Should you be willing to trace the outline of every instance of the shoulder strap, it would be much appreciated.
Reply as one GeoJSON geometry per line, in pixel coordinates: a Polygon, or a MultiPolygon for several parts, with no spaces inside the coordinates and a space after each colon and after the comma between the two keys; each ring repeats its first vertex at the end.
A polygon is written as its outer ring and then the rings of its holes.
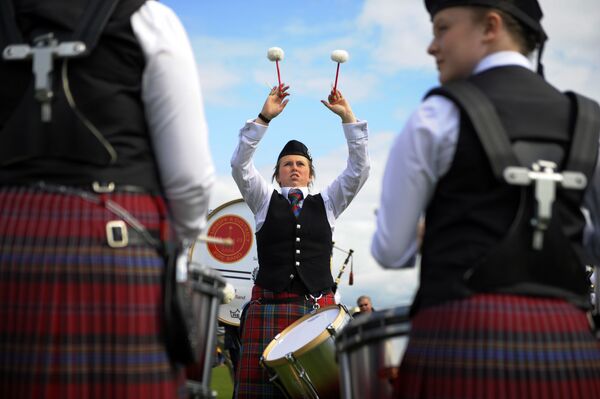
{"type": "Polygon", "coordinates": [[[600,106],[595,101],[573,92],[565,92],[575,106],[576,114],[572,143],[566,167],[564,168],[567,170],[579,171],[585,174],[589,182],[594,172],[598,154],[598,148],[600,132],[600,106]]]}
{"type": "Polygon", "coordinates": [[[520,165],[520,164],[513,151],[507,134],[493,105],[484,93],[471,83],[467,81],[457,81],[448,83],[441,87],[431,90],[426,96],[438,94],[451,98],[466,113],[474,127],[474,128],[491,164],[494,175],[500,180],[504,180],[503,174],[507,167],[520,165]]]}
{"type": "Polygon", "coordinates": [[[13,44],[22,43],[23,39],[20,31],[18,27],[16,22],[16,18],[14,8],[11,0],[4,0],[0,2],[0,20],[1,24],[2,32],[6,40],[6,44],[13,44]]]}
{"type": "Polygon", "coordinates": [[[103,30],[114,11],[119,1],[120,0],[90,0],[82,16],[80,23],[73,34],[73,41],[83,41],[86,45],[86,53],[91,52],[95,47],[103,30]]]}

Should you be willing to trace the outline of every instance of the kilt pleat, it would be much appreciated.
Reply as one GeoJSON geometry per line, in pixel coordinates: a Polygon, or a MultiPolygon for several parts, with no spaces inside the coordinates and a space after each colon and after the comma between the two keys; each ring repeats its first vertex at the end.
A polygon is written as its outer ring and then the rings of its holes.
{"type": "MultiPolygon", "coordinates": [[[[260,304],[255,302],[258,298],[273,299],[279,299],[298,296],[297,294],[287,293],[275,293],[255,285],[252,291],[252,299],[245,314],[245,319],[241,333],[241,346],[235,385],[235,398],[283,398],[287,397],[276,386],[269,381],[269,376],[266,370],[261,367],[259,361],[265,349],[275,336],[284,330],[292,323],[312,310],[312,305],[306,301],[301,300],[297,302],[272,304],[260,304]]],[[[322,307],[336,304],[332,293],[324,296],[317,302],[322,307]]]]}
{"type": "Polygon", "coordinates": [[[396,386],[398,398],[419,398],[469,399],[474,398],[497,399],[600,398],[600,343],[592,332],[585,312],[562,300],[496,294],[490,295],[477,295],[465,300],[454,301],[422,310],[412,320],[408,345],[402,361],[396,386]]]}
{"type": "MultiPolygon", "coordinates": [[[[113,249],[106,244],[105,223],[120,218],[100,206],[86,201],[75,195],[42,192],[33,188],[1,187],[0,192],[0,321],[0,393],[7,398],[174,398],[185,396],[185,379],[181,369],[170,365],[161,336],[161,321],[163,260],[153,247],[142,244],[113,249]]],[[[125,208],[149,229],[159,230],[164,219],[159,198],[141,194],[112,193],[106,195],[125,208]]]]}

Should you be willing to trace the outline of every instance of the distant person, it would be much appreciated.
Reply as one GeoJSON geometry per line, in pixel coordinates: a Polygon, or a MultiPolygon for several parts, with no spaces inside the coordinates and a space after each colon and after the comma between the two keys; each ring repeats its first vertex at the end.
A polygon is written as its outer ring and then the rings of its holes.
{"type": "Polygon", "coordinates": [[[540,59],[546,36],[541,24],[542,12],[537,0],[425,0],[432,22],[433,38],[427,50],[435,59],[442,86],[429,93],[408,121],[391,148],[384,175],[376,229],[370,252],[384,268],[412,267],[418,248],[417,227],[420,216],[425,215],[419,288],[412,306],[409,342],[398,373],[396,398],[475,398],[530,399],[554,397],[577,398],[600,398],[600,344],[593,334],[587,315],[590,305],[590,284],[585,267],[587,259],[599,262],[600,178],[598,147],[600,108],[591,100],[562,93],[542,77],[540,59]],[[538,73],[528,57],[536,51],[538,56],[538,73]],[[579,184],[571,180],[566,171],[578,173],[579,184]]]}
{"type": "MultiPolygon", "coordinates": [[[[0,15],[0,50],[14,44],[30,46],[33,59],[0,59],[0,302],[0,396],[6,398],[117,399],[142,398],[180,398],[185,391],[185,372],[166,349],[163,297],[167,266],[166,249],[191,242],[204,230],[214,172],[197,69],[190,42],[182,24],[173,11],[159,1],[3,0],[0,15]],[[71,58],[62,57],[87,47],[90,53],[71,58]],[[81,39],[85,44],[65,43],[81,39]],[[113,11],[109,16],[98,10],[113,11]]],[[[19,55],[14,49],[3,54],[19,55]]]]}
{"type": "Polygon", "coordinates": [[[283,111],[287,103],[287,85],[271,89],[257,118],[246,122],[239,134],[239,142],[231,161],[233,177],[244,199],[255,216],[257,247],[259,267],[250,302],[244,311],[242,319],[240,359],[236,377],[235,395],[239,398],[279,398],[285,396],[269,379],[268,373],[260,366],[259,361],[266,347],[276,335],[315,307],[335,304],[330,262],[333,243],[332,237],[335,220],[345,210],[364,184],[369,174],[370,164],[368,153],[368,131],[366,122],[357,120],[348,102],[339,91],[331,92],[323,105],[340,117],[348,152],[347,166],[340,175],[318,194],[311,194],[309,189],[315,177],[313,162],[307,147],[297,140],[291,140],[282,149],[276,161],[273,176],[279,187],[275,188],[260,175],[253,164],[252,158],[271,121],[283,111]]]}
{"type": "Polygon", "coordinates": [[[354,313],[354,317],[358,317],[364,315],[372,313],[374,310],[372,305],[372,301],[370,297],[365,295],[361,295],[363,296],[358,297],[357,302],[356,301],[359,310],[355,315],[354,313]]]}

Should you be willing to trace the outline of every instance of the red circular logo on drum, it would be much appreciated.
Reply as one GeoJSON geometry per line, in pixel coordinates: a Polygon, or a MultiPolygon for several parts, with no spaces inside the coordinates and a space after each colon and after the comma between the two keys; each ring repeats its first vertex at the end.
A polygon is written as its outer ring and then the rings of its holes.
{"type": "Polygon", "coordinates": [[[233,245],[229,246],[211,243],[207,245],[209,253],[217,260],[226,263],[231,263],[236,262],[245,257],[251,249],[253,241],[253,235],[250,225],[241,217],[234,215],[224,215],[216,220],[211,226],[208,231],[208,237],[229,238],[233,239],[233,245]]]}

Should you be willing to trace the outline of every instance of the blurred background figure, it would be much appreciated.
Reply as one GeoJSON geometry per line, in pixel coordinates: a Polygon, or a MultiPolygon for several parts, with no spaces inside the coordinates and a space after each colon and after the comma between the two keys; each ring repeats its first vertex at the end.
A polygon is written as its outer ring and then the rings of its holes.
{"type": "Polygon", "coordinates": [[[359,311],[352,316],[357,317],[367,314],[368,314],[374,311],[372,304],[372,301],[370,297],[365,295],[363,295],[357,298],[357,304],[359,311]]]}

